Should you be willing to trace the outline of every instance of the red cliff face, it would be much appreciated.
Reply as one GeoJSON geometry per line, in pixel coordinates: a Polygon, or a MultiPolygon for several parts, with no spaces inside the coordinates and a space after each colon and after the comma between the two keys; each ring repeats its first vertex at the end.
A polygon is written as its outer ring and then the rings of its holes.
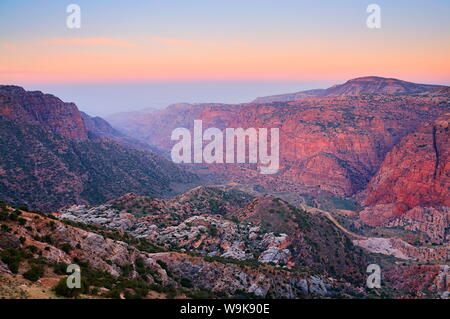
{"type": "Polygon", "coordinates": [[[425,243],[441,244],[450,242],[450,155],[450,112],[435,120],[424,124],[415,132],[405,137],[386,157],[379,171],[372,179],[367,188],[365,202],[367,206],[360,214],[361,222],[371,226],[395,227],[415,232],[419,232],[425,236],[421,241],[425,243]]]}
{"type": "Polygon", "coordinates": [[[449,126],[450,112],[435,120],[422,125],[417,131],[404,138],[386,157],[380,169],[368,185],[366,203],[368,205],[399,203],[403,204],[406,209],[418,206],[431,206],[435,207],[444,206],[450,206],[450,130],[449,126]]]}
{"type": "Polygon", "coordinates": [[[138,120],[131,118],[122,122],[119,126],[164,150],[170,150],[175,142],[170,140],[172,130],[178,127],[192,128],[193,121],[197,119],[203,120],[203,127],[234,128],[272,128],[276,127],[280,129],[280,162],[281,168],[278,174],[269,176],[258,174],[253,166],[233,164],[221,165],[214,164],[206,166],[208,171],[220,176],[225,180],[260,185],[270,190],[301,192],[309,191],[324,192],[340,196],[349,196],[364,189],[370,179],[378,170],[385,156],[403,137],[416,129],[422,122],[432,120],[449,108],[448,97],[376,95],[363,95],[361,96],[335,96],[315,98],[309,98],[287,103],[226,105],[220,104],[184,105],[146,114],[140,112],[138,120]]]}
{"type": "Polygon", "coordinates": [[[117,132],[100,118],[92,118],[80,112],[74,104],[63,102],[56,97],[38,92],[28,92],[17,86],[0,86],[0,199],[16,204],[26,204],[30,207],[47,212],[72,204],[99,203],[116,197],[130,191],[140,194],[161,195],[174,192],[171,184],[178,188],[195,181],[195,177],[181,169],[173,163],[154,153],[145,151],[145,144],[138,150],[139,145],[134,146],[134,141],[117,132]]]}
{"type": "Polygon", "coordinates": [[[66,137],[76,139],[87,139],[87,131],[79,111],[74,103],[65,103],[55,96],[37,91],[28,92],[22,88],[14,86],[0,86],[0,116],[4,116],[8,119],[16,120],[24,122],[37,122],[42,125],[47,127],[59,134],[66,137]]]}

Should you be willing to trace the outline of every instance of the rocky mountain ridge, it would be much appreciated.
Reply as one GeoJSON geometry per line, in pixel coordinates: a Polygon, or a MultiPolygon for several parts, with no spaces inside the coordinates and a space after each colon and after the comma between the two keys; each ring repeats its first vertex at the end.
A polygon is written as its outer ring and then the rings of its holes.
{"type": "Polygon", "coordinates": [[[53,96],[39,92],[28,92],[17,86],[0,86],[0,189],[0,196],[12,204],[27,204],[31,208],[48,212],[73,204],[101,203],[130,191],[145,194],[163,196],[176,193],[178,188],[194,182],[197,178],[194,174],[187,172],[170,161],[155,153],[146,151],[133,144],[132,140],[115,131],[108,123],[98,118],[93,118],[81,113],[73,103],[65,103],[53,96]]]}
{"type": "Polygon", "coordinates": [[[115,298],[131,298],[178,297],[203,298],[216,296],[291,298],[307,298],[345,294],[356,294],[360,291],[341,282],[306,272],[288,271],[270,265],[241,263],[219,259],[212,259],[180,252],[165,252],[143,239],[136,239],[120,232],[77,223],[64,222],[47,215],[42,215],[14,209],[2,205],[1,218],[2,229],[0,233],[0,278],[2,285],[0,289],[0,297],[12,297],[5,294],[18,289],[24,297],[29,297],[30,288],[38,287],[50,296],[70,297],[69,292],[60,289],[58,282],[65,282],[65,266],[72,263],[80,265],[83,282],[82,289],[71,292],[74,296],[81,293],[86,297],[115,298]],[[16,282],[22,283],[20,287],[13,287],[16,282]],[[46,286],[52,283],[54,288],[46,286]]]}
{"type": "Polygon", "coordinates": [[[278,102],[287,102],[310,97],[339,96],[373,94],[396,95],[406,95],[426,93],[438,89],[447,88],[449,87],[444,86],[424,84],[418,84],[391,78],[386,78],[374,76],[366,76],[368,77],[363,77],[352,79],[342,84],[335,85],[326,89],[321,89],[309,90],[288,94],[284,94],[257,98],[253,102],[260,104],[278,102]]]}
{"type": "Polygon", "coordinates": [[[365,189],[370,179],[375,175],[388,152],[405,136],[416,130],[421,123],[433,120],[450,110],[450,102],[447,96],[368,95],[309,98],[285,103],[226,105],[180,105],[176,107],[139,115],[139,121],[122,122],[119,128],[169,153],[174,143],[170,138],[173,130],[179,127],[192,128],[194,120],[202,119],[204,127],[215,127],[222,129],[229,127],[275,127],[280,129],[280,171],[274,176],[260,176],[255,165],[226,164],[192,165],[193,169],[218,183],[234,182],[257,185],[269,191],[293,191],[299,193],[309,193],[315,196],[322,195],[344,197],[351,196],[365,189]]]}

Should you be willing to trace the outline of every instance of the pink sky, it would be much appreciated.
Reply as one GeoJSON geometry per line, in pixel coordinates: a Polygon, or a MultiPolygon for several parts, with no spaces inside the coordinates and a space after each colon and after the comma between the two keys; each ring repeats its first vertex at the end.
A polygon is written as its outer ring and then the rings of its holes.
{"type": "Polygon", "coordinates": [[[296,43],[279,43],[275,42],[271,45],[261,41],[246,42],[232,41],[213,42],[183,38],[154,37],[130,39],[118,38],[89,38],[74,37],[70,38],[53,38],[29,42],[0,42],[0,82],[5,83],[16,82],[29,83],[62,83],[136,81],[207,80],[334,80],[364,75],[376,75],[406,79],[450,83],[450,44],[433,43],[438,40],[431,38],[420,46],[411,46],[406,43],[377,39],[370,46],[366,43],[359,45],[358,38],[349,38],[340,43],[309,39],[304,39],[296,43]]]}

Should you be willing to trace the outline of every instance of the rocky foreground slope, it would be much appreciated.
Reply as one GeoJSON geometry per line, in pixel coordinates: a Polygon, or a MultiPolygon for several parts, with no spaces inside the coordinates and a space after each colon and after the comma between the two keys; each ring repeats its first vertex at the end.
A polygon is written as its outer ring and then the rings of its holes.
{"type": "Polygon", "coordinates": [[[59,220],[50,215],[41,215],[11,208],[2,204],[0,215],[0,297],[13,298],[22,297],[27,298],[34,297],[39,286],[39,297],[70,297],[81,293],[84,297],[119,298],[161,298],[188,297],[192,298],[233,297],[299,298],[321,296],[355,295],[360,292],[348,284],[328,278],[313,271],[290,270],[258,262],[248,263],[232,259],[203,257],[177,251],[168,252],[143,238],[139,239],[117,230],[59,220]],[[82,288],[74,291],[64,288],[67,264],[76,264],[81,266],[82,288]]]}
{"type": "Polygon", "coordinates": [[[245,261],[254,261],[292,268],[299,267],[308,267],[348,281],[362,284],[364,275],[361,271],[368,260],[363,251],[353,245],[350,239],[342,232],[338,230],[326,219],[302,211],[282,200],[272,196],[260,196],[249,199],[246,193],[230,195],[226,198],[218,200],[209,194],[217,191],[216,187],[206,187],[208,195],[201,198],[194,196],[201,202],[211,203],[211,207],[197,206],[195,201],[178,202],[179,197],[169,200],[161,200],[148,197],[141,197],[130,194],[101,206],[89,208],[84,206],[77,206],[65,210],[61,218],[123,230],[135,236],[146,239],[168,249],[181,249],[211,257],[230,258],[245,261]],[[236,197],[246,198],[244,207],[232,207],[230,203],[235,202],[236,197]]]}
{"type": "MultiPolygon", "coordinates": [[[[163,200],[129,194],[118,199],[96,207],[75,206],[64,211],[60,218],[106,227],[110,229],[119,229],[139,238],[144,238],[169,250],[179,250],[193,253],[211,260],[233,260],[250,265],[263,264],[273,265],[294,271],[313,271],[357,287],[364,287],[365,271],[368,264],[375,263],[383,265],[383,269],[394,276],[407,270],[394,270],[399,267],[409,268],[421,263],[444,264],[450,259],[450,247],[443,246],[414,246],[400,238],[354,236],[351,232],[347,232],[325,216],[318,213],[312,213],[296,208],[287,202],[273,196],[250,193],[243,188],[232,185],[198,187],[197,188],[168,200],[163,200]]],[[[386,276],[386,287],[392,287],[399,283],[386,276]]],[[[434,288],[431,283],[426,290],[430,293],[434,288]]],[[[428,271],[433,274],[437,268],[430,267],[428,271]]],[[[426,274],[431,278],[436,278],[439,271],[434,275],[426,274]]],[[[447,288],[440,288],[440,293],[445,292],[447,288]]],[[[417,289],[416,285],[411,285],[412,290],[417,289]]]]}
{"type": "Polygon", "coordinates": [[[250,298],[353,298],[408,297],[429,298],[448,297],[450,277],[449,268],[435,259],[435,266],[418,266],[414,259],[398,254],[404,244],[391,244],[390,251],[374,250],[371,244],[354,240],[326,219],[295,208],[283,200],[268,196],[253,196],[240,191],[236,187],[220,186],[193,190],[167,201],[130,194],[100,206],[93,207],[75,206],[60,214],[48,215],[32,213],[0,204],[0,298],[41,298],[72,297],[80,294],[85,298],[221,298],[227,297],[250,298]],[[383,289],[373,291],[365,286],[366,268],[369,263],[381,264],[383,271],[383,289]],[[67,290],[65,286],[67,263],[81,266],[82,288],[77,290],[67,290]],[[209,206],[190,204],[186,201],[191,194],[203,194],[217,200],[209,206]],[[240,199],[249,203],[243,207],[231,204],[240,199]]]}

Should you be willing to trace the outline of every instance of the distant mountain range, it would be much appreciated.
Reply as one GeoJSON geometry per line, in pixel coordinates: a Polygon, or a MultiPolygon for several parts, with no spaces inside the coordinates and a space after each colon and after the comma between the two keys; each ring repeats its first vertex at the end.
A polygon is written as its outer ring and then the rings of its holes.
{"type": "Polygon", "coordinates": [[[372,94],[407,95],[425,93],[437,89],[445,87],[446,86],[413,83],[391,78],[385,78],[373,76],[369,76],[352,79],[343,84],[335,85],[326,89],[318,89],[302,91],[293,93],[262,97],[255,99],[254,103],[287,102],[310,97],[341,96],[355,95],[372,94]]]}

